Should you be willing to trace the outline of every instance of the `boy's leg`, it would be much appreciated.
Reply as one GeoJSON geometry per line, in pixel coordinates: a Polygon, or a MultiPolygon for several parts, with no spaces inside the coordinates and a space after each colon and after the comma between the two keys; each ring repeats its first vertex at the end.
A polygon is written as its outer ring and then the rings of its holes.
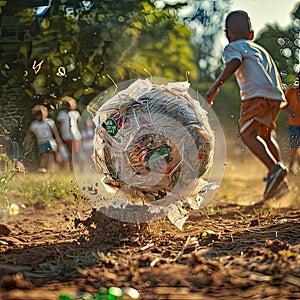
{"type": "Polygon", "coordinates": [[[50,152],[45,152],[41,154],[40,164],[40,168],[41,172],[44,172],[42,173],[46,172],[47,169],[50,156],[50,152]]]}
{"type": "Polygon", "coordinates": [[[280,162],[281,160],[281,158],[279,146],[275,138],[275,137],[272,136],[272,130],[267,136],[263,137],[261,137],[265,142],[269,150],[277,162],[280,162]]]}
{"type": "Polygon", "coordinates": [[[252,152],[269,170],[268,176],[266,178],[267,183],[264,195],[264,199],[267,199],[273,195],[279,185],[284,179],[287,173],[287,169],[280,161],[280,155],[279,148],[274,138],[271,137],[271,128],[276,129],[276,122],[279,112],[280,106],[280,102],[274,100],[270,100],[257,98],[243,102],[241,106],[240,131],[241,136],[245,144],[252,152]]]}
{"type": "Polygon", "coordinates": [[[60,153],[58,152],[60,151],[55,151],[54,154],[56,163],[61,167],[62,165],[62,158],[60,153]]]}
{"type": "MultiPolygon", "coordinates": [[[[271,135],[271,131],[266,129],[268,128],[260,124],[256,121],[253,121],[241,134],[242,138],[244,142],[255,155],[266,165],[269,170],[269,173],[267,177],[267,183],[266,188],[264,194],[264,199],[267,199],[271,197],[277,189],[279,185],[284,179],[287,173],[286,167],[279,161],[276,161],[271,152],[266,146],[272,143],[271,135]],[[260,138],[258,140],[258,133],[260,138]]],[[[278,151],[278,158],[279,156],[279,149],[278,151]]]]}
{"type": "Polygon", "coordinates": [[[261,132],[260,124],[256,121],[253,121],[248,127],[241,132],[241,136],[244,142],[248,148],[252,151],[254,155],[262,161],[269,170],[269,173],[267,177],[267,181],[266,188],[264,192],[264,199],[270,198],[274,193],[279,185],[283,180],[287,173],[286,168],[283,164],[275,160],[269,149],[267,151],[267,146],[271,141],[271,136],[269,136],[270,141],[268,141],[266,134],[261,135],[265,138],[258,139],[258,133],[261,132]]]}
{"type": "Polygon", "coordinates": [[[261,139],[265,142],[264,143],[257,138],[258,136],[259,128],[259,124],[257,121],[253,120],[251,124],[240,133],[241,137],[244,143],[255,156],[268,168],[269,172],[270,172],[275,168],[277,161],[276,163],[276,158],[272,157],[274,156],[269,154],[267,150],[267,146],[268,146],[264,139],[261,139]]]}

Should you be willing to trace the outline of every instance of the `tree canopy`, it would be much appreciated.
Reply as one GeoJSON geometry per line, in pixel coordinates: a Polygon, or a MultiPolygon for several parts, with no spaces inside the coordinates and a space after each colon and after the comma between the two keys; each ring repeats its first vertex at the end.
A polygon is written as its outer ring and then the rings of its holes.
{"type": "Polygon", "coordinates": [[[224,33],[223,29],[224,27],[224,21],[232,6],[232,0],[224,0],[220,1],[216,0],[211,1],[203,0],[205,1],[189,0],[151,0],[158,8],[171,8],[177,12],[179,22],[185,24],[191,31],[191,42],[196,58],[200,72],[200,76],[199,80],[204,81],[209,80],[213,77],[219,66],[222,50],[220,47],[219,39],[224,33]]]}
{"type": "Polygon", "coordinates": [[[275,60],[281,75],[282,80],[285,85],[289,84],[293,82],[295,78],[297,73],[300,72],[300,5],[297,4],[292,14],[291,25],[286,28],[282,29],[276,24],[271,24],[267,25],[264,31],[260,35],[256,42],[265,47],[275,60]]]}
{"type": "MultiPolygon", "coordinates": [[[[189,70],[191,78],[197,79],[198,72],[193,52],[189,44],[190,32],[184,25],[178,24],[176,15],[171,13],[168,9],[158,10],[150,3],[146,1],[138,2],[119,1],[105,2],[98,2],[94,9],[87,12],[81,12],[78,17],[61,15],[52,11],[51,15],[41,20],[38,31],[32,34],[30,43],[22,42],[13,61],[6,62],[7,56],[3,55],[1,59],[1,65],[6,66],[1,72],[0,81],[3,88],[7,90],[16,85],[23,86],[26,94],[30,99],[47,104],[56,105],[59,98],[66,94],[70,95],[85,102],[89,100],[100,91],[118,82],[138,77],[155,76],[173,79],[185,79],[185,74],[189,70]]],[[[34,23],[34,10],[29,8],[19,12],[20,20],[23,24],[34,23]]]]}

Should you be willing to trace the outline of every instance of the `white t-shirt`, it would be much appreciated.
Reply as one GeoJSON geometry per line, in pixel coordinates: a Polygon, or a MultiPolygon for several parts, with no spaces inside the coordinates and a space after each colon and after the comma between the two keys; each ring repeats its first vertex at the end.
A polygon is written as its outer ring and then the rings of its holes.
{"type": "Polygon", "coordinates": [[[80,118],[80,114],[78,111],[74,110],[67,112],[63,110],[60,110],[57,116],[57,120],[60,124],[59,128],[61,136],[63,140],[80,140],[81,136],[80,132],[78,128],[78,121],[80,118]]]}
{"type": "Polygon", "coordinates": [[[254,42],[245,39],[243,40],[238,40],[230,43],[225,47],[224,52],[225,61],[227,63],[234,59],[240,60],[241,64],[235,73],[236,78],[240,88],[241,99],[242,101],[257,97],[265,97],[274,100],[285,101],[284,93],[281,87],[281,79],[276,66],[272,58],[266,50],[254,42]]]}
{"type": "Polygon", "coordinates": [[[48,118],[41,122],[36,120],[35,120],[32,122],[29,128],[29,129],[35,136],[39,145],[48,142],[46,141],[54,140],[54,138],[52,130],[55,124],[53,119],[48,118]]]}

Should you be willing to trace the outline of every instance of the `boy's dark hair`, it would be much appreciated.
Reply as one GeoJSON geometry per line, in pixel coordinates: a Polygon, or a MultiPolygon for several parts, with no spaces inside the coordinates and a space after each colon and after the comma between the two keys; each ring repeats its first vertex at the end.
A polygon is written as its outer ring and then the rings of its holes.
{"type": "Polygon", "coordinates": [[[226,30],[238,38],[243,38],[247,39],[249,34],[252,29],[250,18],[246,12],[241,10],[237,10],[229,13],[226,18],[225,23],[226,30]]]}

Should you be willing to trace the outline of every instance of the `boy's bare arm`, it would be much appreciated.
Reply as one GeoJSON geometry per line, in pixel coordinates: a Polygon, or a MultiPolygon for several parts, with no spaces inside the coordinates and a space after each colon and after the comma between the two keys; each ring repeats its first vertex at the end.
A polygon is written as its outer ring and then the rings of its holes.
{"type": "Polygon", "coordinates": [[[53,131],[53,133],[58,145],[62,144],[62,140],[55,124],[52,129],[53,131]]]}
{"type": "Polygon", "coordinates": [[[207,92],[206,96],[206,100],[209,106],[212,106],[214,98],[215,98],[219,91],[219,89],[235,72],[239,67],[241,65],[241,61],[237,59],[234,59],[227,63],[226,66],[223,71],[215,82],[211,89],[207,92]]]}

